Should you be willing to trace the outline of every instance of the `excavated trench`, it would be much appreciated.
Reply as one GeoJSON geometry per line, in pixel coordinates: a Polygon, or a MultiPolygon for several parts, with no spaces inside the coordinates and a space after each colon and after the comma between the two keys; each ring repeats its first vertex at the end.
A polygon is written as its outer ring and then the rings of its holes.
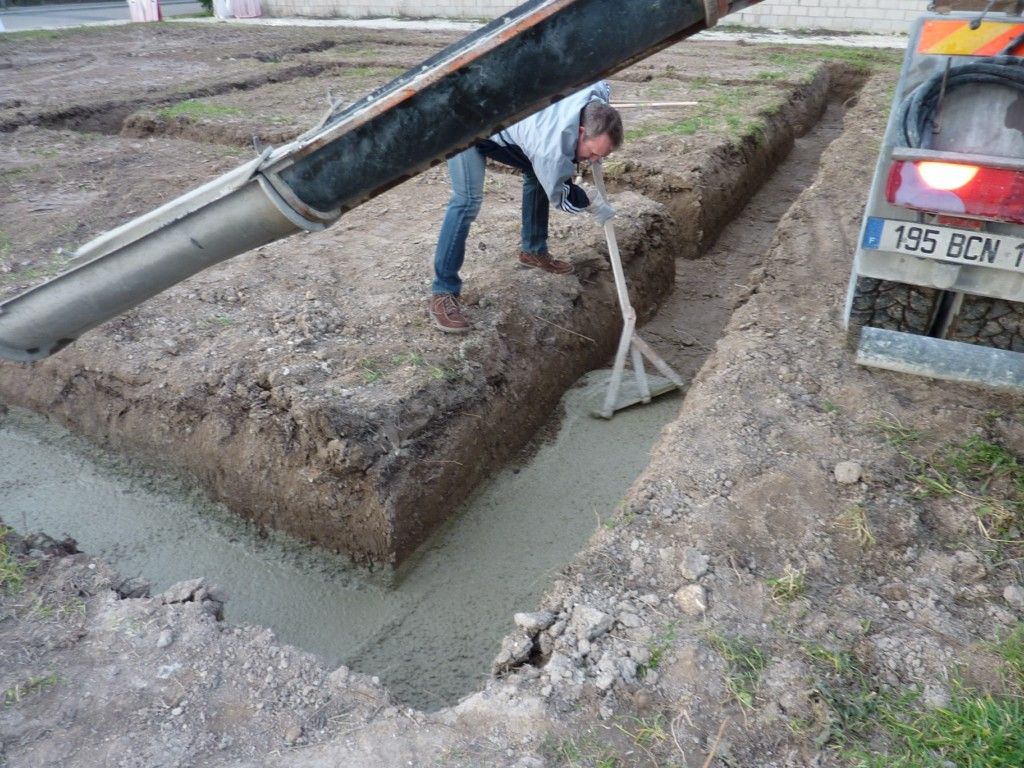
{"type": "MultiPolygon", "coordinates": [[[[452,516],[453,494],[444,494],[416,518],[447,522],[425,542],[409,538],[408,551],[421,544],[389,585],[335,557],[251,525],[187,491],[188,487],[111,457],[96,459],[96,449],[24,412],[12,411],[0,424],[1,487],[10,502],[3,515],[9,525],[76,537],[84,548],[105,555],[126,574],[142,576],[158,589],[177,580],[202,574],[227,589],[229,621],[270,625],[283,640],[380,677],[401,700],[429,710],[453,701],[484,677],[512,611],[532,609],[553,574],[571,560],[605,514],[611,511],[643,466],[660,429],[678,410],[678,397],[626,412],[607,423],[585,417],[586,387],[571,388],[557,407],[550,405],[595,354],[593,349],[566,362],[560,375],[547,378],[547,394],[518,416],[514,431],[507,428],[513,412],[488,419],[490,430],[543,435],[558,431],[556,439],[536,438],[531,449],[492,451],[492,460],[512,458],[452,516]]],[[[697,184],[649,168],[625,167],[613,178],[616,188],[640,188],[666,205],[671,212],[677,286],[644,332],[672,364],[689,377],[704,363],[731,311],[755,289],[750,276],[769,244],[776,221],[814,175],[819,155],[841,129],[841,99],[853,94],[859,82],[846,71],[825,71],[768,120],[767,129],[717,151],[702,164],[697,184]],[[802,138],[796,137],[824,113],[826,118],[802,138]],[[739,216],[735,210],[753,197],[739,216]]],[[[635,298],[642,317],[650,317],[664,295],[642,285],[635,298]]],[[[477,418],[472,427],[449,429],[466,447],[490,439],[477,418]]],[[[491,470],[455,471],[447,487],[473,484],[491,470]]],[[[612,324],[600,338],[607,356],[616,338],[612,324]]]]}

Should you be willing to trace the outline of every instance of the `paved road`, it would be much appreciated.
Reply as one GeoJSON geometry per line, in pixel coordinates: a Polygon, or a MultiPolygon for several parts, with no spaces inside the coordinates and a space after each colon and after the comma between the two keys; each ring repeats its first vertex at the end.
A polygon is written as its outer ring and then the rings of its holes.
{"type": "MultiPolygon", "coordinates": [[[[107,23],[126,23],[130,20],[127,2],[107,2],[0,8],[0,28],[7,32],[29,30],[60,28],[107,23]]],[[[163,16],[168,17],[199,13],[202,9],[200,4],[194,0],[159,0],[163,16]]]]}

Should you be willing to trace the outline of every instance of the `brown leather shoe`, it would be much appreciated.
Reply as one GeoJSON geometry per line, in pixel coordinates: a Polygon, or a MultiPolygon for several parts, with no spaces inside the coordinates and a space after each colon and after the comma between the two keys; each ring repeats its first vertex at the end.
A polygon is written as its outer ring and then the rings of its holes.
{"type": "Polygon", "coordinates": [[[463,313],[457,296],[452,294],[434,294],[431,299],[429,307],[429,314],[435,325],[442,331],[452,333],[461,333],[469,330],[470,324],[463,313]]]}
{"type": "Polygon", "coordinates": [[[573,273],[574,269],[573,265],[569,262],[552,258],[549,253],[532,253],[521,251],[519,255],[519,261],[522,265],[533,268],[538,268],[550,273],[555,274],[564,275],[573,273]]]}

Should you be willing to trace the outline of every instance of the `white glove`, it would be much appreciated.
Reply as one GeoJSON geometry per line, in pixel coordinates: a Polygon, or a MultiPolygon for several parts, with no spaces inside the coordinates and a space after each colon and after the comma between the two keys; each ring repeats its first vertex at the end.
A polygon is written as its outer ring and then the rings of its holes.
{"type": "Polygon", "coordinates": [[[599,200],[595,200],[586,210],[594,216],[599,224],[603,226],[607,222],[613,218],[616,214],[615,210],[608,204],[599,200]]]}

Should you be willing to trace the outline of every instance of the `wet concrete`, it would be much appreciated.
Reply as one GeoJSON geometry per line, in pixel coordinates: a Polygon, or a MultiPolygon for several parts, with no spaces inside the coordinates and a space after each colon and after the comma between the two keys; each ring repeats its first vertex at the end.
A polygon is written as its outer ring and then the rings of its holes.
{"type": "Polygon", "coordinates": [[[679,396],[665,396],[651,405],[629,409],[607,422],[587,416],[587,403],[601,395],[578,385],[563,398],[555,438],[541,445],[521,467],[514,462],[476,492],[458,515],[423,546],[390,585],[349,565],[346,559],[299,544],[280,535],[261,533],[186,485],[134,467],[30,413],[13,409],[0,423],[0,492],[5,522],[18,530],[73,536],[83,550],[106,557],[125,575],[138,575],[152,582],[154,593],[179,580],[202,576],[228,590],[227,621],[268,626],[283,640],[320,655],[329,664],[343,664],[380,677],[402,701],[429,710],[455,701],[482,681],[516,610],[532,610],[556,571],[570,561],[648,462],[648,453],[662,427],[679,409],[679,396]]]}

